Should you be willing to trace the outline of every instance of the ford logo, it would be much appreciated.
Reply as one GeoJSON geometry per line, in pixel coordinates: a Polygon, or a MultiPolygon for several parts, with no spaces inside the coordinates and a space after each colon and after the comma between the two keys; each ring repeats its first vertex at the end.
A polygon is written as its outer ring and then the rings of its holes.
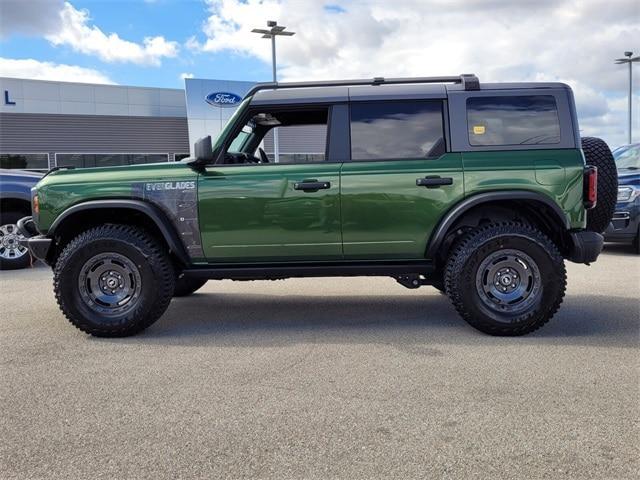
{"type": "Polygon", "coordinates": [[[233,93],[225,92],[213,92],[206,96],[205,99],[209,104],[220,107],[233,107],[237,105],[243,98],[233,93]]]}

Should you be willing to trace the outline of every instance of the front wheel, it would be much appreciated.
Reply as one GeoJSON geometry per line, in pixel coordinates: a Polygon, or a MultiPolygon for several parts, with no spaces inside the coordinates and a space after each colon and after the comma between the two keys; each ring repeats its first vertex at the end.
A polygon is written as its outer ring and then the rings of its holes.
{"type": "Polygon", "coordinates": [[[132,335],[145,329],[157,320],[168,307],[174,291],[174,270],[169,258],[155,239],[139,228],[125,225],[105,225],[91,229],[80,234],[66,246],[57,260],[54,270],[54,289],[57,301],[68,320],[79,329],[94,336],[107,337],[120,337],[132,335]]]}
{"type": "Polygon", "coordinates": [[[447,294],[458,312],[469,324],[481,331],[492,335],[509,336],[523,335],[536,330],[549,321],[558,309],[564,296],[566,285],[566,272],[563,259],[555,244],[540,231],[531,226],[515,223],[491,224],[469,233],[457,246],[448,259],[445,272],[445,286],[447,294]]]}

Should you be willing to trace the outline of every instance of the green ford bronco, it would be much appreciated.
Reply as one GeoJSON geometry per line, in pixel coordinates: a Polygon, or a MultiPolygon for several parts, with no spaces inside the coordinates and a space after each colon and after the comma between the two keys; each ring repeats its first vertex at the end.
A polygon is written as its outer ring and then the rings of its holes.
{"type": "Polygon", "coordinates": [[[195,143],[196,157],[173,163],[89,169],[56,168],[32,189],[32,216],[18,222],[31,253],[53,267],[55,296],[64,314],[79,329],[95,336],[128,336],[147,328],[165,312],[173,296],[190,295],[210,279],[252,280],[336,276],[391,276],[408,289],[429,285],[445,293],[461,316],[476,329],[494,335],[521,335],[539,328],[557,312],[566,290],[565,260],[586,264],[597,260],[615,203],[617,177],[611,153],[603,140],[579,137],[572,89],[562,83],[480,83],[474,74],[448,77],[259,84],[249,92],[214,143],[209,136],[195,143]],[[326,138],[323,153],[270,156],[262,148],[275,128],[294,137],[311,131],[326,138]]]}

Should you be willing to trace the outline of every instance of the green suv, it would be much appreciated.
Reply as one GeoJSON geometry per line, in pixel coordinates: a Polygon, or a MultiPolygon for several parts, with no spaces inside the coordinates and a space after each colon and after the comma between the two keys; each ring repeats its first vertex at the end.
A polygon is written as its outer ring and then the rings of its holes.
{"type": "Polygon", "coordinates": [[[64,314],[79,329],[95,336],[128,336],[147,328],[163,314],[173,297],[191,294],[211,279],[255,280],[331,276],[390,276],[409,289],[429,284],[446,293],[461,316],[474,327],[492,335],[521,335],[535,330],[548,321],[559,308],[567,286],[564,259],[585,264],[596,260],[602,248],[602,232],[610,222],[617,190],[615,166],[607,145],[595,138],[579,139],[572,89],[560,83],[481,84],[473,74],[450,77],[260,84],[250,91],[214,143],[209,136],[195,144],[196,157],[173,163],[86,169],[59,168],[45,176],[32,191],[32,216],[18,222],[32,254],[53,267],[55,296],[64,314]],[[312,154],[268,156],[263,148],[277,126],[281,135],[324,135],[324,151],[312,154]]]}

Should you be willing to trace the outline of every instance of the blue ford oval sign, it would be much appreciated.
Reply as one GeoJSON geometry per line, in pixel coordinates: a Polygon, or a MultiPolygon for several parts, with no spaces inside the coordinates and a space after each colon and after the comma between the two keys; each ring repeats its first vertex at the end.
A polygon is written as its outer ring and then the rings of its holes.
{"type": "Polygon", "coordinates": [[[225,92],[214,92],[207,95],[205,99],[209,104],[220,107],[233,107],[240,103],[243,98],[233,93],[225,92]]]}

